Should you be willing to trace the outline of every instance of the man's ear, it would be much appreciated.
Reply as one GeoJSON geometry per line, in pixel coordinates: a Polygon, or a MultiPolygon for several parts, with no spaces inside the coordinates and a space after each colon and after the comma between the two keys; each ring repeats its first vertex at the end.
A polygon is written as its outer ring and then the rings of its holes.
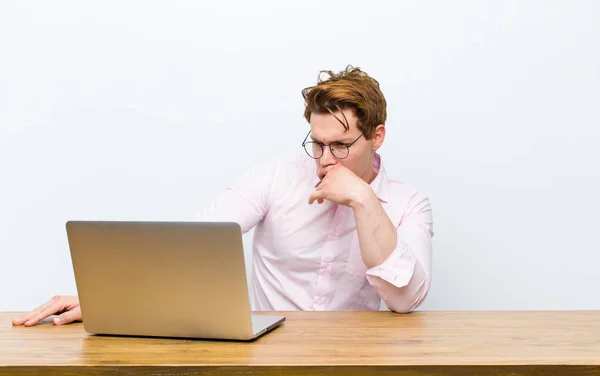
{"type": "Polygon", "coordinates": [[[377,151],[380,148],[384,141],[386,132],[385,125],[381,124],[376,127],[375,133],[372,139],[373,143],[372,147],[373,151],[377,151]]]}

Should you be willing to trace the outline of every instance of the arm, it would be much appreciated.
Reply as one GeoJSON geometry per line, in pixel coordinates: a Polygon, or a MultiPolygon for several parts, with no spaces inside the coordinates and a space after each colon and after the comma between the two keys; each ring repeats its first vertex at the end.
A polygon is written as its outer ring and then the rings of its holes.
{"type": "MultiPolygon", "coordinates": [[[[377,228],[373,225],[378,221],[386,223],[382,218],[368,222],[368,211],[379,212],[373,207],[382,206],[377,202],[373,202],[370,209],[354,212],[357,219],[357,228],[362,255],[367,254],[368,259],[364,260],[366,265],[371,268],[367,271],[367,277],[371,285],[376,288],[388,308],[396,312],[410,312],[419,306],[425,298],[428,292],[431,280],[432,250],[432,215],[429,200],[421,194],[415,194],[410,200],[407,212],[393,234],[388,226],[377,228]],[[367,264],[367,260],[374,260],[381,263],[367,264]],[[386,258],[381,261],[382,256],[386,258]]],[[[383,212],[388,221],[387,215],[383,212]]]]}
{"type": "Polygon", "coordinates": [[[372,268],[381,264],[388,258],[397,246],[397,231],[390,220],[380,203],[375,193],[370,186],[365,183],[357,196],[357,199],[351,201],[350,206],[353,210],[354,216],[361,254],[363,261],[368,268],[372,268]]]}
{"type": "Polygon", "coordinates": [[[235,222],[239,223],[244,234],[250,230],[255,226],[263,219],[267,212],[275,175],[276,171],[276,164],[270,163],[250,169],[233,187],[227,189],[203,211],[197,213],[195,217],[196,221],[222,221],[235,222]]]}
{"type": "Polygon", "coordinates": [[[368,184],[344,167],[337,166],[328,171],[326,176],[309,198],[309,204],[326,199],[352,208],[359,240],[359,244],[363,261],[368,268],[367,277],[370,284],[377,290],[389,309],[398,312],[409,312],[421,304],[428,292],[431,278],[432,228],[432,218],[429,200],[424,196],[416,192],[410,200],[406,211],[398,227],[394,226],[372,189],[368,184]]]}
{"type": "MultiPolygon", "coordinates": [[[[196,214],[195,219],[199,221],[227,221],[239,223],[244,234],[255,226],[266,215],[268,207],[268,201],[271,193],[271,189],[276,170],[275,164],[271,163],[253,169],[246,173],[242,179],[235,185],[228,189],[215,200],[211,204],[205,211],[196,214]]],[[[27,326],[32,326],[37,324],[42,320],[53,315],[59,315],[52,320],[55,325],[63,325],[82,320],[82,316],[78,298],[74,296],[56,296],[23,316],[14,319],[12,324],[16,326],[22,325],[27,326]]]]}

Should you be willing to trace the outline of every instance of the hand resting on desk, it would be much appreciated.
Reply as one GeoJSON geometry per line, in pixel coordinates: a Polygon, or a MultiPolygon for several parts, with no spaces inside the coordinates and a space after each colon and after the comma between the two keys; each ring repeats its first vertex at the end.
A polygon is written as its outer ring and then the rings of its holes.
{"type": "Polygon", "coordinates": [[[78,298],[77,296],[55,296],[47,302],[28,313],[18,318],[15,318],[12,323],[14,326],[18,326],[22,325],[27,326],[31,326],[35,325],[45,318],[55,315],[59,315],[53,319],[53,323],[56,325],[68,324],[77,321],[82,321],[82,316],[78,298]]]}

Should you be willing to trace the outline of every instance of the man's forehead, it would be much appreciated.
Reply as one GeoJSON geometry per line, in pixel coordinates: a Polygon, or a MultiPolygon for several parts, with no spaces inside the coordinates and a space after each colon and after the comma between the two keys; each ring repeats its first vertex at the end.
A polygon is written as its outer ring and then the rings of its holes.
{"type": "Polygon", "coordinates": [[[341,122],[330,114],[316,114],[316,116],[311,116],[310,126],[312,137],[316,139],[339,140],[348,138],[355,133],[357,127],[355,119],[351,116],[347,116],[345,120],[338,111],[337,115],[343,122],[347,119],[349,127],[348,131],[341,122]]]}
{"type": "Polygon", "coordinates": [[[341,124],[337,124],[339,125],[335,127],[329,127],[323,128],[315,127],[311,126],[311,137],[318,140],[325,141],[329,141],[333,140],[334,141],[343,140],[349,138],[351,132],[344,129],[341,124]]]}

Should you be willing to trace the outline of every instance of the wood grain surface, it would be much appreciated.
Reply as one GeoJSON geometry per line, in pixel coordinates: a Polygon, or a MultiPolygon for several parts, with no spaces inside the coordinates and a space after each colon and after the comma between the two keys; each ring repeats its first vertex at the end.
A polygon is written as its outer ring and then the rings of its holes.
{"type": "Polygon", "coordinates": [[[104,336],[91,335],[85,332],[81,323],[55,327],[48,319],[36,327],[12,327],[11,320],[19,313],[0,313],[0,375],[77,374],[175,375],[258,374],[272,375],[279,374],[323,375],[338,372],[349,375],[359,374],[436,375],[600,375],[600,311],[483,311],[391,313],[393,312],[279,312],[271,314],[285,315],[288,319],[283,326],[253,342],[248,343],[224,341],[104,336]]]}

